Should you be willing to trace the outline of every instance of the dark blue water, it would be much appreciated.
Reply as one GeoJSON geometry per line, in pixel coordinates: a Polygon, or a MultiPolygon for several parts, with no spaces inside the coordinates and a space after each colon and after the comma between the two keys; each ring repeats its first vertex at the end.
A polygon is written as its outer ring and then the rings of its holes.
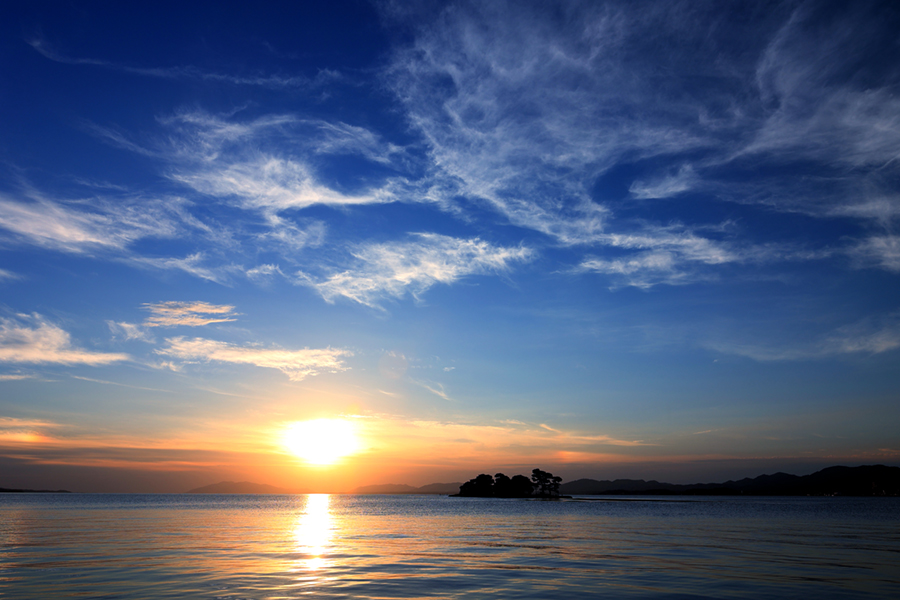
{"type": "Polygon", "coordinates": [[[267,496],[0,494],[0,598],[201,598],[206,599],[371,598],[900,598],[900,498],[737,498],[551,502],[453,498],[432,496],[267,496]]]}

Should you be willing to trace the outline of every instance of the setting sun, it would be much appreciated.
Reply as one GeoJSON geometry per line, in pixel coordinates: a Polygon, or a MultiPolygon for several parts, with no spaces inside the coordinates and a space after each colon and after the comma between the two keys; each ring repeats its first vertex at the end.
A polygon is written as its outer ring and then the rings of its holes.
{"type": "Polygon", "coordinates": [[[341,458],[355,452],[358,448],[358,441],[354,426],[351,422],[340,419],[319,419],[292,423],[287,427],[284,436],[284,445],[290,452],[312,464],[321,465],[329,465],[335,463],[341,458]]]}

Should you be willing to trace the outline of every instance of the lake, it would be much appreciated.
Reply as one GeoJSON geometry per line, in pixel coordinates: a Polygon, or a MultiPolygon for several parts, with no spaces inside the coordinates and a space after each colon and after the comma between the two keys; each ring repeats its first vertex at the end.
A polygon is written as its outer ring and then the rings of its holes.
{"type": "Polygon", "coordinates": [[[60,494],[1,494],[0,499],[0,598],[193,598],[210,599],[355,598],[371,599],[418,598],[900,598],[900,498],[750,498],[580,499],[551,501],[405,496],[304,495],[279,496],[60,494]]]}

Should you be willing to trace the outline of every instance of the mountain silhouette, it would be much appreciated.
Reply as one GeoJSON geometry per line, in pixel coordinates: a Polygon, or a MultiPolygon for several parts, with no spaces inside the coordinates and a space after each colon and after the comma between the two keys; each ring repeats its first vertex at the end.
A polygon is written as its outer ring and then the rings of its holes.
{"type": "Polygon", "coordinates": [[[225,481],[189,490],[187,493],[202,494],[294,494],[299,492],[274,486],[249,482],[237,482],[225,481]]]}
{"type": "Polygon", "coordinates": [[[720,483],[674,484],[652,481],[622,479],[601,481],[589,479],[581,479],[565,483],[560,486],[560,492],[571,495],[640,494],[719,495],[826,496],[834,495],[849,496],[900,496],[900,468],[881,465],[855,467],[833,466],[803,477],[780,472],[773,474],[720,483]]]}
{"type": "Polygon", "coordinates": [[[433,483],[419,487],[415,487],[403,484],[380,484],[364,486],[356,488],[353,493],[362,495],[371,494],[451,494],[456,493],[462,484],[458,482],[452,483],[433,483]]]}

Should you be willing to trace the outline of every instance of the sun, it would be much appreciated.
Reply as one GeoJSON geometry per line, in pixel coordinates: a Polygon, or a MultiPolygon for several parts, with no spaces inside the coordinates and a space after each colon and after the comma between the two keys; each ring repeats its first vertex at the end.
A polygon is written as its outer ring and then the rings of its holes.
{"type": "Polygon", "coordinates": [[[335,463],[340,459],[355,452],[359,445],[355,429],[353,423],[342,419],[318,419],[308,421],[296,422],[288,425],[283,436],[284,445],[290,452],[311,464],[320,465],[330,465],[335,463]]]}

